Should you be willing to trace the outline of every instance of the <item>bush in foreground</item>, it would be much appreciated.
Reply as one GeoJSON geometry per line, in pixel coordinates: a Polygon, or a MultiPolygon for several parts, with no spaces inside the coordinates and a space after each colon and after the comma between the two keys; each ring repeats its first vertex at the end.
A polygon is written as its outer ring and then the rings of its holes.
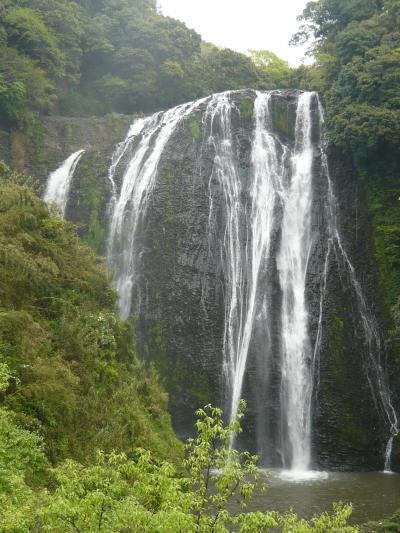
{"type": "MultiPolygon", "coordinates": [[[[173,465],[166,461],[155,461],[149,451],[138,449],[132,458],[124,454],[98,452],[95,463],[88,467],[69,459],[53,470],[55,490],[36,489],[29,486],[29,478],[43,468],[40,440],[23,431],[20,436],[25,447],[22,451],[24,459],[19,468],[8,474],[9,483],[2,483],[0,499],[3,505],[0,520],[0,530],[9,532],[49,531],[91,533],[95,531],[129,533],[227,533],[233,529],[242,533],[278,531],[285,533],[352,533],[359,530],[346,524],[352,511],[350,505],[334,505],[332,514],[324,513],[307,522],[293,513],[283,514],[271,511],[263,512],[246,512],[246,502],[250,500],[256,487],[261,490],[256,463],[258,459],[246,452],[241,453],[229,447],[232,432],[239,433],[244,404],[242,404],[236,421],[224,427],[221,410],[208,406],[197,412],[197,437],[186,444],[185,476],[179,475],[173,465]],[[230,511],[232,501],[243,510],[237,513],[230,511]]],[[[0,423],[0,440],[6,450],[17,446],[15,428],[11,431],[0,423]]]]}

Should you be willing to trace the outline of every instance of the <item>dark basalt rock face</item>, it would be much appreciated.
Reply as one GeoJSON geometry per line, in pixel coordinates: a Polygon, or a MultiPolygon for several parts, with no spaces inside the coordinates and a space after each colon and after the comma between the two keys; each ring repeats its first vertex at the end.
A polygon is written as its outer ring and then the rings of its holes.
{"type": "Polygon", "coordinates": [[[400,472],[400,436],[398,435],[394,440],[393,444],[392,457],[392,462],[391,466],[393,471],[396,472],[400,472]]]}
{"type": "MultiPolygon", "coordinates": [[[[384,451],[389,435],[389,429],[384,423],[384,415],[375,404],[369,383],[365,362],[367,347],[356,297],[342,259],[332,256],[330,260],[320,363],[320,380],[316,391],[315,428],[314,445],[318,458],[318,464],[323,468],[381,470],[384,460],[384,451]]],[[[331,147],[329,151],[329,164],[339,208],[339,223],[342,242],[352,262],[372,316],[380,322],[382,301],[378,286],[372,232],[366,202],[352,163],[352,155],[331,147]]]]}
{"type": "MultiPolygon", "coordinates": [[[[205,141],[203,131],[204,104],[178,126],[162,154],[157,171],[157,178],[140,236],[140,279],[134,293],[138,350],[144,359],[155,363],[170,394],[170,406],[177,435],[185,437],[193,433],[193,411],[208,402],[226,407],[222,368],[225,306],[224,277],[220,241],[224,234],[225,210],[223,197],[210,178],[215,152],[205,141]],[[214,198],[215,225],[209,229],[210,195],[214,198]]],[[[384,448],[389,435],[381,414],[374,404],[365,369],[365,343],[353,290],[340,258],[332,253],[329,260],[319,367],[316,377],[313,407],[313,460],[315,467],[327,469],[382,469],[384,448]]],[[[281,466],[279,438],[279,402],[281,371],[279,362],[280,318],[278,309],[269,309],[271,323],[270,356],[267,363],[264,355],[265,323],[256,317],[242,395],[248,402],[243,435],[238,444],[260,454],[263,464],[281,466]]],[[[330,172],[339,206],[339,223],[343,243],[354,266],[372,312],[379,318],[381,301],[378,289],[372,236],[365,200],[349,155],[332,148],[328,152],[330,172]]],[[[107,172],[112,151],[110,140],[103,137],[83,158],[76,172],[67,211],[68,218],[80,224],[82,235],[90,234],[91,205],[96,204],[96,216],[102,230],[93,237],[98,250],[104,249],[108,220],[107,206],[110,194],[107,172]],[[90,201],[90,191],[97,197],[90,201]]],[[[323,174],[321,156],[316,152],[314,161],[312,224],[314,243],[306,280],[310,338],[313,346],[317,337],[322,277],[327,247],[326,210],[327,181],[323,174]]],[[[231,115],[236,163],[243,185],[241,201],[245,204],[250,201],[246,186],[251,164],[254,91],[238,91],[231,96],[237,108],[231,115]]],[[[273,97],[273,122],[276,135],[287,144],[293,143],[297,95],[297,91],[284,91],[273,97]]],[[[261,286],[268,287],[267,299],[279,302],[280,293],[276,263],[272,262],[262,274],[261,286]]],[[[81,124],[80,139],[64,144],[62,157],[54,148],[59,163],[75,149],[84,148],[85,127],[81,124]]],[[[275,258],[280,236],[276,231],[272,244],[275,258]]],[[[53,143],[57,144],[59,126],[52,125],[53,143]]],[[[316,144],[321,133],[314,122],[313,135],[316,144]]],[[[114,178],[121,185],[123,163],[114,178]]]]}

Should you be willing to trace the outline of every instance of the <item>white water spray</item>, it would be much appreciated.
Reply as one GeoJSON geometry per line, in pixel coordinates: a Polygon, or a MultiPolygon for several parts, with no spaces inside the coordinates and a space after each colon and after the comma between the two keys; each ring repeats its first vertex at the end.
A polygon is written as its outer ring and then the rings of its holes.
{"type": "Polygon", "coordinates": [[[257,92],[254,110],[255,125],[251,156],[252,165],[248,186],[251,203],[248,212],[242,202],[243,184],[236,162],[235,143],[231,130],[232,112],[240,113],[231,100],[231,93],[216,94],[209,102],[205,116],[205,124],[209,126],[208,143],[213,145],[215,153],[214,162],[209,182],[210,194],[210,226],[212,222],[213,207],[212,186],[216,182],[224,197],[225,219],[224,235],[221,244],[221,256],[225,278],[225,324],[223,354],[223,367],[228,397],[229,418],[235,420],[241,395],[255,318],[260,303],[258,282],[261,270],[266,268],[270,260],[271,237],[274,225],[274,214],[279,192],[282,187],[283,163],[287,152],[271,131],[270,106],[271,92],[265,93],[257,92]]]}
{"type": "Polygon", "coordinates": [[[246,354],[240,353],[240,345],[242,341],[242,326],[245,320],[244,299],[244,265],[242,259],[242,245],[240,235],[241,230],[240,226],[242,209],[241,197],[241,184],[239,174],[235,162],[233,140],[231,128],[232,105],[229,93],[221,93],[213,96],[208,104],[203,122],[210,127],[206,132],[207,142],[214,147],[215,155],[209,183],[210,199],[209,222],[211,226],[213,214],[213,199],[211,190],[213,183],[217,183],[224,197],[225,219],[225,227],[223,237],[221,241],[221,257],[225,278],[225,309],[223,358],[223,370],[229,398],[229,415],[232,420],[236,417],[239,399],[234,391],[239,380],[238,375],[244,372],[246,354]]]}
{"type": "Polygon", "coordinates": [[[146,123],[146,119],[140,118],[135,121],[130,127],[124,140],[117,145],[112,155],[111,162],[108,173],[108,177],[111,187],[111,199],[109,207],[109,211],[113,213],[117,199],[117,185],[115,182],[115,174],[118,166],[123,158],[126,154],[133,141],[142,131],[146,123]]]}
{"type": "Polygon", "coordinates": [[[391,466],[391,460],[393,448],[393,445],[394,437],[397,436],[398,432],[395,434],[391,435],[389,439],[386,447],[385,454],[384,473],[392,473],[391,466]]]}

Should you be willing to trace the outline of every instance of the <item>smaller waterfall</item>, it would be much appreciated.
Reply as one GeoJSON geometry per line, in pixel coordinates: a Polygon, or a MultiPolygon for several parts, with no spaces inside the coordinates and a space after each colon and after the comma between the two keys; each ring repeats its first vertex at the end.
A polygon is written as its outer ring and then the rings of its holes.
{"type": "Polygon", "coordinates": [[[389,438],[385,452],[385,456],[384,471],[386,473],[392,473],[391,466],[391,460],[393,448],[393,443],[395,435],[393,435],[389,438]]]}
{"type": "Polygon", "coordinates": [[[317,332],[314,346],[313,357],[313,365],[315,381],[314,384],[314,390],[318,393],[320,374],[319,370],[320,368],[320,352],[323,333],[323,329],[324,307],[327,290],[328,276],[328,268],[333,245],[331,236],[328,239],[328,244],[324,264],[324,268],[322,274],[322,278],[320,294],[319,311],[317,332]]]}
{"type": "Polygon", "coordinates": [[[117,199],[117,186],[115,182],[115,174],[118,166],[123,158],[126,154],[133,141],[142,131],[146,123],[146,119],[140,118],[131,125],[124,140],[117,145],[111,157],[111,164],[108,173],[108,177],[111,187],[111,199],[109,207],[109,212],[113,213],[117,199]]]}
{"type": "MultiPolygon", "coordinates": [[[[261,271],[266,268],[270,259],[271,238],[274,225],[274,213],[279,191],[282,187],[282,178],[287,150],[271,132],[270,105],[272,92],[257,92],[254,109],[254,132],[252,141],[251,168],[248,183],[250,206],[243,205],[242,197],[244,185],[238,169],[235,142],[232,133],[232,112],[240,113],[231,99],[233,93],[225,93],[214,95],[207,106],[204,123],[210,128],[207,132],[207,142],[213,146],[215,154],[213,166],[209,182],[210,204],[210,232],[213,218],[213,196],[211,186],[216,183],[224,198],[225,219],[224,233],[221,242],[221,256],[225,278],[225,324],[223,354],[223,372],[226,384],[229,416],[231,420],[235,419],[242,392],[244,378],[256,314],[264,302],[263,295],[259,294],[259,279],[261,271]]],[[[268,346],[265,345],[265,359],[268,359],[268,346]]],[[[269,328],[268,319],[265,327],[269,328]]]]}
{"type": "Polygon", "coordinates": [[[79,150],[68,157],[59,168],[50,174],[47,183],[45,192],[43,196],[44,201],[49,204],[56,204],[59,208],[61,217],[64,218],[71,184],[74,173],[79,162],[86,150],[79,150]]]}

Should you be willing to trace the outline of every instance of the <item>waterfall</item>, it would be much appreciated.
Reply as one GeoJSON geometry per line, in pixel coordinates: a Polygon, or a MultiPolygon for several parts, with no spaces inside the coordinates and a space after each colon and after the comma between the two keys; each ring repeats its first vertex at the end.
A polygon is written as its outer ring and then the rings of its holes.
{"type": "Polygon", "coordinates": [[[241,226],[240,228],[242,207],[241,202],[241,182],[235,162],[231,123],[232,104],[229,93],[222,93],[212,97],[206,109],[204,121],[211,131],[206,131],[207,143],[213,146],[215,154],[213,167],[209,180],[210,200],[209,223],[211,224],[213,213],[213,199],[211,188],[214,181],[218,184],[223,193],[225,212],[225,227],[221,242],[222,246],[221,256],[225,278],[225,310],[223,358],[223,373],[228,394],[228,403],[229,415],[231,419],[235,418],[240,397],[241,385],[245,367],[247,351],[243,344],[243,326],[245,319],[245,266],[242,260],[241,226]]]}
{"type": "Polygon", "coordinates": [[[163,113],[157,113],[150,117],[138,120],[131,128],[126,140],[115,149],[109,173],[109,178],[113,188],[112,209],[109,235],[107,256],[109,265],[115,276],[115,284],[119,297],[119,307],[121,318],[126,319],[131,312],[132,296],[132,291],[138,276],[137,268],[140,255],[139,234],[157,176],[158,163],[169,140],[182,120],[193,112],[205,99],[187,104],[183,104],[163,113]],[[122,179],[122,184],[118,197],[114,180],[115,170],[130,143],[130,139],[139,136],[139,141],[128,164],[122,179]]]}
{"type": "MultiPolygon", "coordinates": [[[[322,140],[320,144],[324,171],[328,181],[327,201],[328,237],[322,277],[317,334],[313,347],[308,334],[308,313],[306,301],[306,280],[308,263],[312,248],[311,216],[313,183],[312,102],[319,97],[314,93],[303,93],[298,97],[295,131],[295,145],[293,150],[279,142],[272,130],[269,105],[274,92],[257,93],[254,106],[254,133],[252,145],[252,168],[249,184],[251,207],[248,213],[243,213],[244,208],[240,199],[243,187],[235,161],[234,141],[231,129],[233,104],[228,93],[214,96],[208,106],[204,122],[209,125],[208,142],[213,145],[215,152],[214,164],[209,184],[217,180],[223,193],[226,212],[226,220],[221,254],[225,276],[225,328],[223,354],[223,368],[229,399],[229,411],[231,420],[235,417],[241,395],[256,314],[261,304],[258,284],[260,272],[270,265],[271,236],[276,222],[276,206],[283,203],[280,248],[276,259],[282,295],[281,314],[281,417],[283,421],[282,448],[285,452],[284,461],[293,471],[306,472],[311,464],[312,403],[313,393],[318,374],[324,304],[327,287],[328,267],[333,249],[344,259],[356,297],[367,346],[368,378],[373,396],[378,399],[389,425],[391,437],[386,450],[386,466],[390,457],[393,438],[399,431],[396,413],[392,405],[381,361],[382,349],[378,329],[374,318],[368,311],[364,295],[341,239],[336,212],[336,204],[322,140]],[[290,176],[286,176],[285,163],[289,158],[291,163],[290,176]],[[240,227],[244,223],[248,226],[244,229],[240,227]]],[[[265,358],[268,358],[269,318],[266,314],[265,358]]],[[[321,107],[318,100],[320,127],[324,121],[321,107]]],[[[210,192],[210,218],[214,202],[210,192]]]]}
{"type": "MultiPolygon", "coordinates": [[[[216,182],[223,194],[226,213],[221,255],[225,280],[225,326],[223,352],[223,370],[228,398],[229,417],[232,421],[236,416],[242,389],[255,318],[261,302],[258,293],[260,272],[267,267],[270,260],[271,237],[275,222],[274,215],[284,172],[284,162],[288,151],[273,134],[270,116],[270,103],[273,92],[262,93],[257,91],[254,106],[254,130],[251,155],[251,171],[247,187],[249,192],[250,204],[247,210],[242,201],[243,185],[237,168],[234,141],[231,130],[232,112],[240,113],[231,100],[230,93],[215,95],[209,103],[205,116],[205,124],[209,124],[208,143],[213,145],[215,154],[213,167],[209,184],[216,182]]],[[[213,213],[213,197],[210,191],[210,221],[213,213]]]]}
{"type": "Polygon", "coordinates": [[[398,427],[397,429],[397,433],[392,434],[389,439],[386,448],[385,453],[384,472],[387,473],[392,473],[391,466],[391,460],[393,448],[393,444],[394,438],[398,433],[398,427]]]}
{"type": "Polygon", "coordinates": [[[82,156],[85,152],[85,150],[79,150],[71,155],[63,162],[59,168],[50,174],[47,183],[45,192],[43,196],[44,201],[49,204],[56,204],[59,209],[61,217],[64,218],[69,195],[70,188],[73,176],[77,166],[82,156]]]}
{"type": "MultiPolygon", "coordinates": [[[[225,278],[225,297],[224,372],[229,399],[230,419],[235,418],[243,387],[243,383],[256,314],[261,304],[259,281],[260,272],[270,265],[271,236],[276,222],[276,206],[283,201],[283,212],[281,246],[277,259],[282,293],[282,392],[281,407],[287,428],[286,435],[290,449],[288,461],[294,470],[308,470],[310,461],[311,407],[313,374],[310,370],[311,348],[307,330],[308,326],[305,298],[305,280],[311,244],[312,161],[313,153],[311,138],[311,101],[314,93],[305,93],[299,96],[295,135],[296,139],[293,153],[277,139],[272,130],[270,103],[273,92],[257,92],[254,106],[254,127],[251,158],[252,165],[248,186],[251,202],[247,213],[243,213],[244,207],[241,198],[243,186],[237,167],[231,128],[233,105],[229,93],[214,96],[209,103],[204,122],[209,125],[208,142],[214,146],[215,156],[210,183],[217,182],[224,196],[225,224],[221,253],[225,278]],[[291,157],[291,179],[286,179],[286,162],[291,157]],[[240,228],[245,223],[247,228],[240,228]]],[[[268,316],[265,316],[267,330],[265,352],[268,358],[268,316]]],[[[210,214],[213,208],[212,194],[210,194],[210,214]]]]}
{"type": "Polygon", "coordinates": [[[306,305],[306,278],[308,262],[312,245],[311,232],[312,176],[313,149],[311,138],[311,100],[314,93],[302,93],[298,100],[295,134],[296,139],[292,161],[292,174],[290,183],[284,194],[284,209],[282,227],[281,245],[277,259],[282,295],[282,329],[281,333],[282,351],[282,373],[281,404],[286,421],[288,442],[290,446],[291,469],[301,471],[309,470],[311,455],[310,449],[311,439],[311,402],[313,387],[313,379],[311,363],[311,347],[308,332],[308,313],[306,305]]]}
{"type": "Polygon", "coordinates": [[[111,187],[111,200],[109,206],[109,212],[113,213],[117,200],[117,185],[115,182],[115,174],[118,166],[130,147],[135,138],[141,133],[146,123],[146,119],[142,118],[138,118],[130,127],[124,140],[116,146],[111,158],[111,164],[108,173],[108,177],[111,187]]]}
{"type": "Polygon", "coordinates": [[[205,231],[209,256],[219,272],[223,292],[224,318],[222,337],[222,365],[221,374],[227,417],[231,420],[235,419],[252,355],[257,351],[256,372],[267,372],[273,359],[279,369],[274,399],[278,421],[273,431],[283,467],[302,475],[311,468],[313,402],[319,385],[320,353],[324,331],[328,278],[332,261],[338,260],[341,272],[347,273],[365,342],[364,363],[373,398],[389,429],[390,436],[385,455],[385,470],[389,470],[394,436],[399,433],[399,423],[392,403],[383,364],[383,349],[376,320],[367,305],[366,299],[341,235],[337,206],[321,131],[325,119],[316,93],[308,92],[291,95],[296,104],[294,131],[290,133],[277,133],[274,100],[282,97],[281,91],[253,91],[254,109],[251,131],[244,140],[237,126],[242,119],[236,90],[215,95],[136,120],[123,141],[115,147],[108,174],[111,192],[107,258],[115,280],[121,317],[125,319],[133,312],[141,312],[140,287],[149,207],[156,196],[160,163],[182,124],[196,114],[202,114],[202,141],[192,140],[197,144],[196,178],[204,185],[205,201],[208,205],[208,225],[205,231]],[[308,288],[310,256],[314,258],[317,240],[324,255],[318,267],[319,292],[313,300],[316,316],[311,316],[308,288]],[[322,224],[319,238],[312,230],[312,213],[318,199],[322,224]],[[322,198],[313,198],[316,179],[324,190],[322,198]],[[240,159],[244,141],[249,159],[244,166],[240,159]],[[315,326],[312,337],[309,330],[312,317],[315,326]],[[314,169],[320,166],[321,174],[315,174],[314,169]],[[263,322],[261,335],[256,329],[263,322]]]}

